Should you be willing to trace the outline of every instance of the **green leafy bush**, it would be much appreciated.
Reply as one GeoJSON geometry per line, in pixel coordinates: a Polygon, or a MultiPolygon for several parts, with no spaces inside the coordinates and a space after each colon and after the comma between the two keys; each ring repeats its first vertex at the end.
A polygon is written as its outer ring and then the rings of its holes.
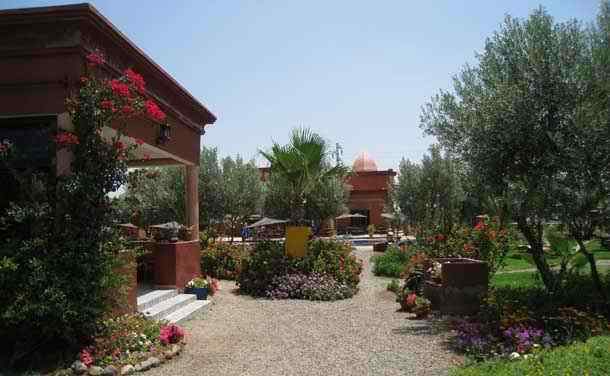
{"type": "Polygon", "coordinates": [[[243,262],[241,271],[237,279],[237,283],[241,293],[258,297],[266,296],[266,292],[268,287],[273,281],[275,277],[287,274],[292,269],[290,259],[285,255],[283,243],[267,241],[257,243],[250,257],[243,262]]]}
{"type": "Polygon", "coordinates": [[[242,264],[248,253],[243,245],[215,242],[210,244],[201,251],[201,270],[205,275],[221,279],[236,279],[241,270],[242,264]]]}
{"type": "Polygon", "coordinates": [[[351,246],[347,243],[323,240],[316,240],[309,242],[306,256],[299,260],[295,260],[295,267],[299,270],[305,273],[316,273],[330,275],[338,282],[343,283],[355,288],[359,282],[362,269],[362,263],[354,256],[349,254],[351,251],[351,246]]]}
{"type": "Polygon", "coordinates": [[[373,271],[375,275],[388,277],[399,278],[410,260],[410,254],[395,246],[389,246],[383,255],[379,255],[373,259],[374,264],[373,271]]]}

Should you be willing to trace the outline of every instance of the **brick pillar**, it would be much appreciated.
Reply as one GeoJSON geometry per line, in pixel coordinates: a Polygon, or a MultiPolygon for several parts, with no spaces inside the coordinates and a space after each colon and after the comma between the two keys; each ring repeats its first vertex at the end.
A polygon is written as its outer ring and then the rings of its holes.
{"type": "Polygon", "coordinates": [[[198,183],[199,167],[195,165],[185,167],[185,205],[186,227],[192,227],[191,236],[191,240],[199,240],[199,204],[198,183]]]}

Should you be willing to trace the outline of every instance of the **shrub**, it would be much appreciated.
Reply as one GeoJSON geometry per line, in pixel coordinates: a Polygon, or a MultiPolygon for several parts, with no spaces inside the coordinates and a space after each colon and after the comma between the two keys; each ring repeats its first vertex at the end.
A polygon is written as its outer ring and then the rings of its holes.
{"type": "Polygon", "coordinates": [[[308,274],[300,273],[291,273],[274,278],[266,293],[267,297],[274,299],[297,299],[320,300],[328,301],[349,298],[355,294],[356,290],[346,284],[337,282],[332,276],[315,273],[308,274]]]}
{"type": "Polygon", "coordinates": [[[221,279],[236,279],[241,270],[242,264],[248,253],[243,245],[237,245],[228,243],[216,242],[210,244],[201,251],[201,272],[205,275],[221,279]]]}
{"type": "Polygon", "coordinates": [[[401,289],[399,281],[395,279],[394,278],[391,282],[390,281],[386,287],[387,290],[397,294],[399,293],[401,289]]]}
{"type": "Polygon", "coordinates": [[[378,276],[383,276],[388,277],[399,278],[409,261],[410,257],[408,252],[402,251],[399,247],[393,246],[389,246],[383,255],[376,256],[373,262],[374,262],[373,273],[378,276]]]}
{"type": "Polygon", "coordinates": [[[249,295],[262,297],[310,299],[315,300],[328,300],[341,299],[352,296],[356,293],[363,264],[355,257],[349,254],[351,248],[345,243],[317,240],[309,243],[308,252],[304,258],[290,259],[285,255],[283,243],[265,242],[258,243],[249,258],[245,260],[237,281],[241,292],[249,295]]]}
{"type": "Polygon", "coordinates": [[[295,267],[303,273],[312,273],[325,274],[331,276],[338,282],[346,284],[352,287],[356,287],[359,282],[362,269],[362,263],[354,256],[349,254],[351,251],[351,247],[348,243],[320,240],[317,240],[309,242],[307,254],[304,258],[295,260],[295,267]]]}
{"type": "Polygon", "coordinates": [[[287,274],[291,269],[291,263],[287,256],[285,256],[283,243],[264,241],[256,244],[255,248],[249,258],[243,261],[242,265],[242,269],[237,279],[237,283],[241,293],[254,296],[261,297],[266,296],[267,288],[273,281],[275,277],[287,274]]]}
{"type": "Polygon", "coordinates": [[[155,320],[150,320],[139,314],[129,314],[123,316],[101,320],[98,324],[97,334],[91,344],[82,349],[79,354],[80,360],[88,366],[93,365],[103,366],[111,365],[135,364],[144,360],[154,354],[158,356],[163,356],[164,346],[181,342],[184,336],[184,330],[175,324],[166,325],[155,320]]]}

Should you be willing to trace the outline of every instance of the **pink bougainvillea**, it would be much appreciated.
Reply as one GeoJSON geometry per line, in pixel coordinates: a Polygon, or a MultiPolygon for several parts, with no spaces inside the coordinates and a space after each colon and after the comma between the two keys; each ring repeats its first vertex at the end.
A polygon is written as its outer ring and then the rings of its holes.
{"type": "Polygon", "coordinates": [[[166,115],[158,106],[153,100],[149,99],[145,101],[145,106],[147,114],[153,119],[159,121],[163,121],[166,119],[166,115]]]}
{"type": "Polygon", "coordinates": [[[161,328],[159,338],[162,344],[166,345],[171,344],[179,343],[184,337],[184,332],[182,328],[174,324],[170,324],[165,326],[161,328]]]}
{"type": "Polygon", "coordinates": [[[112,79],[109,83],[109,85],[111,89],[114,94],[120,97],[126,98],[130,98],[131,96],[129,85],[117,79],[112,79]]]}
{"type": "Polygon", "coordinates": [[[101,65],[105,63],[105,60],[102,54],[98,52],[92,52],[86,56],[87,63],[91,66],[96,66],[101,65]]]}
{"type": "Polygon", "coordinates": [[[145,82],[142,76],[134,71],[130,68],[129,68],[124,71],[125,78],[126,77],[127,78],[129,82],[133,85],[140,94],[143,94],[145,91],[145,82]]]}

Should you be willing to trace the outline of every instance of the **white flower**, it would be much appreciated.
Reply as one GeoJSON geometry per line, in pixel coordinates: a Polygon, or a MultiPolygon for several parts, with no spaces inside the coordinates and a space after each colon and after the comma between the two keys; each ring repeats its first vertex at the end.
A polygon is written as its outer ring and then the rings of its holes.
{"type": "Polygon", "coordinates": [[[525,359],[527,359],[531,357],[531,355],[529,354],[527,354],[522,357],[525,359]]]}
{"type": "Polygon", "coordinates": [[[533,344],[534,349],[535,348],[538,348],[542,346],[539,344],[533,344]]]}
{"type": "Polygon", "coordinates": [[[512,360],[519,359],[521,357],[519,353],[518,352],[514,352],[510,354],[509,357],[512,360]]]}

